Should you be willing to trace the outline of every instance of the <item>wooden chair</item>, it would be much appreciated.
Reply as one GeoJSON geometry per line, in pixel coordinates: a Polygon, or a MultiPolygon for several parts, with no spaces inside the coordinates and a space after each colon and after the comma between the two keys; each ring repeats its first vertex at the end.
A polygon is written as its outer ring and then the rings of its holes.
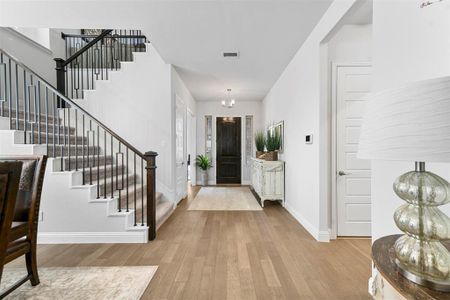
{"type": "MultiPolygon", "coordinates": [[[[0,298],[4,297],[29,280],[33,286],[39,284],[39,280],[36,257],[36,251],[38,224],[39,208],[47,158],[46,156],[8,156],[6,157],[0,157],[0,163],[4,163],[21,162],[22,164],[18,191],[16,197],[12,220],[8,233],[4,235],[2,230],[0,238],[0,245],[4,247],[0,253],[0,270],[3,270],[4,265],[24,255],[27,269],[27,275],[1,294],[0,298]]],[[[0,282],[2,273],[0,272],[0,282]]]]}

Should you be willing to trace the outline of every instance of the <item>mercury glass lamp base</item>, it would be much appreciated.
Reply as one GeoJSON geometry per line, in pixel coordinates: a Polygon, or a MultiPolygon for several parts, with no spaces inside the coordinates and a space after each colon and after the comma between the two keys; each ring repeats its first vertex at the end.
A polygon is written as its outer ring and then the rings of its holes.
{"type": "Polygon", "coordinates": [[[445,292],[450,292],[450,279],[448,280],[441,280],[443,281],[428,279],[424,278],[412,272],[408,271],[406,267],[397,259],[395,259],[395,262],[397,266],[399,273],[401,274],[409,280],[415,283],[426,287],[435,290],[445,292]]]}

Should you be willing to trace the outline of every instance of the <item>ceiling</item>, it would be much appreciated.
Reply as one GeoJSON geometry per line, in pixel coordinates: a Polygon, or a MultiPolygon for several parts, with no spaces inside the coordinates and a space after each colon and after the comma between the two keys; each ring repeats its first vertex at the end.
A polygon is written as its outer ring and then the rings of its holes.
{"type": "Polygon", "coordinates": [[[21,0],[0,0],[0,25],[6,26],[54,28],[129,28],[142,29],[166,62],[174,65],[194,97],[198,101],[218,101],[225,96],[227,88],[231,88],[233,97],[238,101],[262,100],[330,5],[332,0],[191,0],[21,0]],[[240,52],[239,59],[224,59],[221,52],[235,50],[240,52]]]}
{"type": "Polygon", "coordinates": [[[170,1],[159,5],[149,15],[149,20],[145,31],[164,60],[174,65],[196,101],[218,101],[225,96],[227,88],[231,88],[233,97],[238,101],[249,101],[262,100],[332,2],[331,0],[319,0],[273,1],[170,1]],[[223,58],[222,51],[240,51],[240,58],[223,58]]]}

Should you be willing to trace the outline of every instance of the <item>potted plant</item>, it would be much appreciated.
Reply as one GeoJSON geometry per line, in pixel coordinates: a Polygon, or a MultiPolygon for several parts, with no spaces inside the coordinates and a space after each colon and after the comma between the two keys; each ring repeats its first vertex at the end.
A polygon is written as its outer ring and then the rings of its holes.
{"type": "Polygon", "coordinates": [[[279,132],[274,130],[268,130],[267,133],[266,142],[266,146],[268,153],[267,152],[264,156],[264,160],[265,159],[269,161],[274,161],[278,160],[278,150],[280,149],[281,143],[281,136],[279,132]]]}
{"type": "Polygon", "coordinates": [[[264,150],[266,145],[266,138],[263,131],[257,131],[255,135],[255,143],[257,151],[256,152],[256,158],[258,158],[262,155],[264,154],[264,150]]]}
{"type": "Polygon", "coordinates": [[[211,159],[208,156],[204,155],[198,155],[196,159],[196,163],[197,165],[200,169],[201,185],[206,186],[208,182],[208,172],[207,174],[208,169],[212,167],[211,159]]]}

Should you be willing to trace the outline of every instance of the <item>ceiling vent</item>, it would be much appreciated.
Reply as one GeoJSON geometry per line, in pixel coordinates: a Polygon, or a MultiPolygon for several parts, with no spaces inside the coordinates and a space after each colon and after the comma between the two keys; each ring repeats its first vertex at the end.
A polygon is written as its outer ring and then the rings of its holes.
{"type": "Polygon", "coordinates": [[[223,57],[226,58],[238,58],[239,56],[239,52],[235,51],[237,52],[228,51],[227,52],[223,52],[223,57]]]}

